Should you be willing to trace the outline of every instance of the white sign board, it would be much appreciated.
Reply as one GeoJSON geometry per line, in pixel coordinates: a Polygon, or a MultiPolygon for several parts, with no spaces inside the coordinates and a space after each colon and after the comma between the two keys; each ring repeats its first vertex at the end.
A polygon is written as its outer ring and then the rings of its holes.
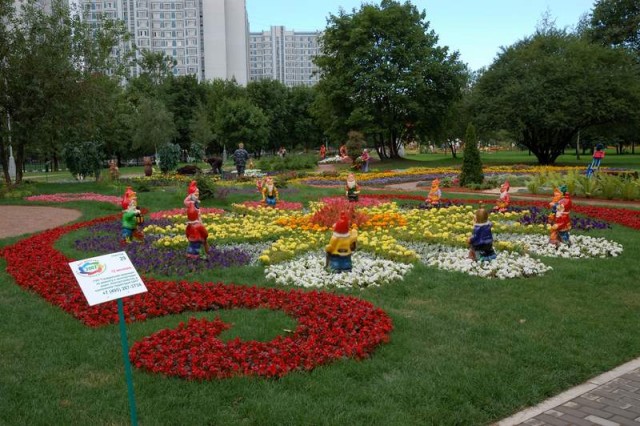
{"type": "Polygon", "coordinates": [[[122,251],[92,258],[72,262],[68,263],[90,306],[137,294],[147,292],[147,289],[130,260],[126,252],[122,251]]]}

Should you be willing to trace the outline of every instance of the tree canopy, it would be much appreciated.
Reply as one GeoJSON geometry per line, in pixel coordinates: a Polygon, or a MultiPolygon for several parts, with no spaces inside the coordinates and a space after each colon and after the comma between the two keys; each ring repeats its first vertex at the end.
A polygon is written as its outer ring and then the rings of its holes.
{"type": "Polygon", "coordinates": [[[638,64],[628,52],[595,44],[562,30],[547,27],[505,49],[498,58],[478,80],[472,94],[472,106],[476,120],[486,129],[507,129],[513,134],[517,141],[531,150],[541,164],[552,164],[580,130],[604,123],[623,123],[633,119],[637,115],[640,98],[640,75],[638,64]]]}
{"type": "Polygon", "coordinates": [[[375,142],[380,158],[397,157],[401,139],[408,126],[423,136],[436,133],[440,128],[449,106],[459,95],[466,78],[466,66],[459,61],[457,52],[449,53],[448,47],[437,47],[438,38],[425,19],[425,12],[420,12],[408,1],[402,4],[392,0],[382,0],[380,5],[365,4],[350,13],[340,10],[339,15],[329,15],[328,25],[322,38],[322,53],[315,61],[320,70],[319,95],[314,110],[325,125],[329,135],[336,141],[343,141],[350,129],[360,130],[375,142]]]}

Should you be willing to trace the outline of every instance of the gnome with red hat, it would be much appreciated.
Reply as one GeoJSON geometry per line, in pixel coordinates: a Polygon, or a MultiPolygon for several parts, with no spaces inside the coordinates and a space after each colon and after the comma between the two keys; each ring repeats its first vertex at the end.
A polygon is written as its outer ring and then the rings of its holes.
{"type": "Polygon", "coordinates": [[[279,194],[277,189],[274,184],[272,177],[267,176],[264,180],[264,182],[261,188],[262,196],[262,203],[266,205],[274,208],[279,198],[279,194]]]}
{"type": "Polygon", "coordinates": [[[123,208],[122,217],[122,222],[121,244],[125,244],[132,241],[132,239],[143,240],[144,236],[142,231],[138,230],[138,225],[142,224],[144,220],[141,212],[137,206],[137,197],[135,192],[129,187],[127,187],[121,203],[123,208]]]}
{"type": "Polygon", "coordinates": [[[510,203],[510,197],[508,192],[510,188],[509,180],[507,180],[500,186],[500,195],[496,203],[495,209],[500,213],[506,212],[510,203]]]}
{"type": "Polygon", "coordinates": [[[191,181],[188,187],[186,198],[184,200],[184,204],[187,210],[192,203],[198,211],[200,207],[199,202],[199,190],[196,181],[191,181]]]}
{"type": "Polygon", "coordinates": [[[198,208],[196,208],[195,203],[190,203],[187,209],[187,216],[188,220],[186,230],[186,235],[188,242],[187,253],[187,257],[196,259],[199,258],[206,258],[209,248],[207,240],[208,236],[208,232],[206,228],[202,223],[200,219],[200,213],[198,208]]]}
{"type": "Polygon", "coordinates": [[[121,202],[121,206],[123,210],[127,210],[131,197],[135,197],[135,193],[130,186],[127,186],[124,194],[123,195],[121,202]]]}
{"type": "Polygon", "coordinates": [[[571,247],[569,230],[571,230],[571,222],[569,212],[571,208],[571,200],[567,198],[563,198],[555,204],[555,212],[550,228],[550,243],[553,244],[557,247],[562,243],[564,243],[571,247]]]}
{"type": "Polygon", "coordinates": [[[327,259],[327,265],[333,272],[352,271],[352,262],[351,257],[356,248],[357,234],[357,230],[349,228],[349,219],[346,213],[342,212],[339,219],[335,224],[333,233],[329,243],[326,247],[327,259]]]}

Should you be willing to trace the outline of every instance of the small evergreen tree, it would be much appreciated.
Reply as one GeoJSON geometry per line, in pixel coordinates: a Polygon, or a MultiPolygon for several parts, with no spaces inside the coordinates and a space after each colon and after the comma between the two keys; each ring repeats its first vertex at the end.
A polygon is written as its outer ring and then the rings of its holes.
{"type": "Polygon", "coordinates": [[[469,123],[465,133],[464,144],[462,169],[459,180],[461,186],[466,186],[470,184],[481,184],[484,178],[480,156],[480,155],[477,145],[477,138],[475,128],[472,123],[469,123]]]}
{"type": "Polygon", "coordinates": [[[367,144],[363,134],[358,131],[352,130],[348,132],[348,139],[346,143],[347,154],[352,160],[355,164],[356,159],[362,154],[363,147],[367,144]]]}
{"type": "Polygon", "coordinates": [[[65,147],[62,153],[64,159],[67,167],[73,176],[82,180],[87,176],[94,176],[97,182],[100,175],[101,169],[103,167],[104,153],[103,144],[93,141],[87,141],[77,144],[70,144],[65,147]]]}
{"type": "Polygon", "coordinates": [[[175,169],[178,165],[179,160],[180,156],[180,149],[179,145],[171,143],[167,143],[158,147],[158,155],[160,159],[160,163],[159,166],[161,171],[165,174],[175,169]]]}

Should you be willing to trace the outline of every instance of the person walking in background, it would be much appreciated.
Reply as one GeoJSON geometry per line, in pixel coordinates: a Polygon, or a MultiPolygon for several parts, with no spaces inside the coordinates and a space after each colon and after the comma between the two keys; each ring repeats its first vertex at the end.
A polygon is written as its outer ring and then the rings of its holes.
{"type": "Polygon", "coordinates": [[[244,148],[244,143],[238,143],[238,149],[236,149],[233,155],[234,163],[236,167],[238,178],[244,176],[245,167],[248,160],[249,160],[249,156],[248,152],[244,148]]]}
{"type": "Polygon", "coordinates": [[[324,144],[322,144],[320,148],[320,156],[321,160],[324,160],[326,155],[326,148],[324,144]]]}
{"type": "Polygon", "coordinates": [[[369,168],[370,155],[368,149],[365,148],[361,156],[362,164],[362,171],[364,172],[368,172],[369,168]]]}

